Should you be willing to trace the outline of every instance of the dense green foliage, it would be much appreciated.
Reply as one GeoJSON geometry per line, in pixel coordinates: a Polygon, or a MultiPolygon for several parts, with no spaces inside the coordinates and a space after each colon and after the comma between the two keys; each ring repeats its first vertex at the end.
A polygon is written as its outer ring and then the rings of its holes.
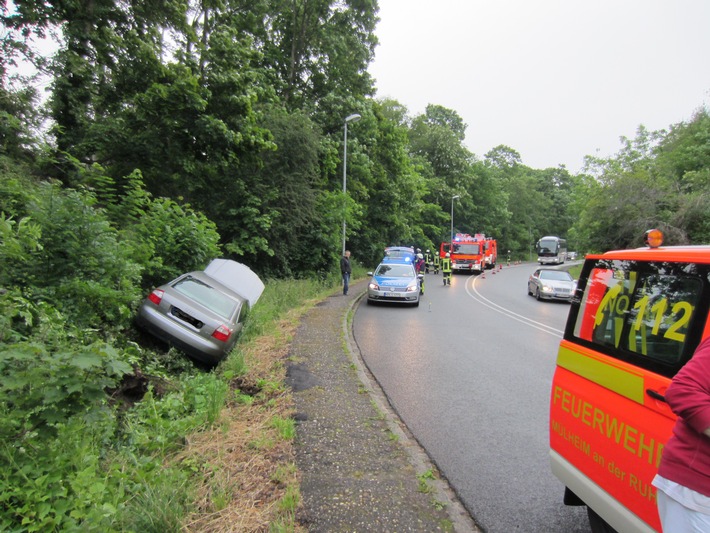
{"type": "MultiPolygon", "coordinates": [[[[190,431],[212,424],[225,396],[225,383],[216,373],[202,374],[173,352],[165,354],[146,347],[131,323],[137,306],[147,289],[222,255],[246,263],[267,279],[311,278],[316,288],[336,274],[343,218],[347,221],[349,247],[358,262],[372,268],[387,245],[404,244],[434,249],[449,236],[452,207],[456,232],[490,234],[515,258],[527,259],[534,242],[545,233],[563,236],[580,252],[640,245],[643,231],[655,225],[666,232],[669,244],[710,242],[710,114],[701,108],[691,120],[654,133],[639,127],[636,139],[623,139],[619,153],[606,159],[588,157],[585,172],[573,176],[565,167],[534,169],[525,165],[513,147],[499,146],[479,158],[464,146],[467,126],[454,110],[433,104],[416,117],[395,100],[374,100],[374,84],[367,71],[376,46],[377,1],[373,0],[229,0],[225,2],[31,2],[3,3],[0,72],[0,312],[0,529],[17,531],[94,530],[175,531],[189,506],[188,468],[163,463],[190,431]],[[23,57],[50,80],[48,100],[41,106],[32,80],[13,71],[23,57]],[[51,58],[35,51],[34,40],[58,32],[61,46],[51,58]],[[134,379],[145,385],[136,408],[115,399],[134,379]],[[344,117],[358,112],[363,119],[350,125],[344,147],[344,117]],[[342,193],[343,157],[347,148],[347,195],[342,193]]],[[[264,302],[292,300],[287,286],[268,283],[264,302]]],[[[239,350],[223,364],[229,376],[240,372],[239,350]]]]}

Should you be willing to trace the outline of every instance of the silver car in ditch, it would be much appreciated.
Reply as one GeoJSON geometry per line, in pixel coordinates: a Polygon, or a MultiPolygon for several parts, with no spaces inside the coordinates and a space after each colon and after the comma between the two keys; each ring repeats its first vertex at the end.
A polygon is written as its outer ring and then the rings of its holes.
{"type": "Polygon", "coordinates": [[[184,274],[173,280],[154,289],[143,302],[138,311],[137,322],[139,327],[167,343],[176,347],[194,359],[212,365],[219,363],[233,348],[248,311],[256,302],[263,291],[264,285],[256,274],[245,265],[226,259],[214,259],[204,271],[195,271],[184,274]]]}

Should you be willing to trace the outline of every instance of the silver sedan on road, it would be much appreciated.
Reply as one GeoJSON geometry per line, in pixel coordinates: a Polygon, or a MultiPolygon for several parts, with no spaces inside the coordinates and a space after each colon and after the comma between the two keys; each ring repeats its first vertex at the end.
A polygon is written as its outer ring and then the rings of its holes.
{"type": "Polygon", "coordinates": [[[576,282],[567,271],[547,268],[539,268],[528,278],[527,289],[528,295],[533,295],[539,300],[545,299],[554,300],[570,301],[572,298],[576,289],[576,282]]]}

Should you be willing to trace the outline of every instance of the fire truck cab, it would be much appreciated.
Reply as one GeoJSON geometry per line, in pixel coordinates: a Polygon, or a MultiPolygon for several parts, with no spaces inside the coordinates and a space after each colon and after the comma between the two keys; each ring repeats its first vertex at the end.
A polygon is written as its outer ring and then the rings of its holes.
{"type": "Polygon", "coordinates": [[[484,257],[485,235],[479,234],[472,236],[468,234],[457,233],[451,245],[452,272],[482,272],[485,266],[484,257]]]}
{"type": "Polygon", "coordinates": [[[656,501],[656,490],[651,483],[657,471],[664,446],[670,436],[676,417],[664,400],[664,395],[673,377],[692,356],[700,341],[710,335],[709,307],[710,303],[710,246],[663,246],[661,233],[654,230],[646,235],[647,248],[615,251],[586,257],[560,345],[551,389],[549,430],[551,470],[564,485],[564,504],[586,505],[592,531],[646,532],[662,531],[656,501]]]}

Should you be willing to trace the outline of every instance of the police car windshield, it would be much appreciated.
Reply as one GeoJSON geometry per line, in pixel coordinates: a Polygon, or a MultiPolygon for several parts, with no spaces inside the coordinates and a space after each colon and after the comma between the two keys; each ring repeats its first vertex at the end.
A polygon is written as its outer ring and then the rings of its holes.
{"type": "Polygon", "coordinates": [[[411,264],[381,264],[375,273],[376,276],[397,277],[414,277],[414,270],[411,264]]]}

